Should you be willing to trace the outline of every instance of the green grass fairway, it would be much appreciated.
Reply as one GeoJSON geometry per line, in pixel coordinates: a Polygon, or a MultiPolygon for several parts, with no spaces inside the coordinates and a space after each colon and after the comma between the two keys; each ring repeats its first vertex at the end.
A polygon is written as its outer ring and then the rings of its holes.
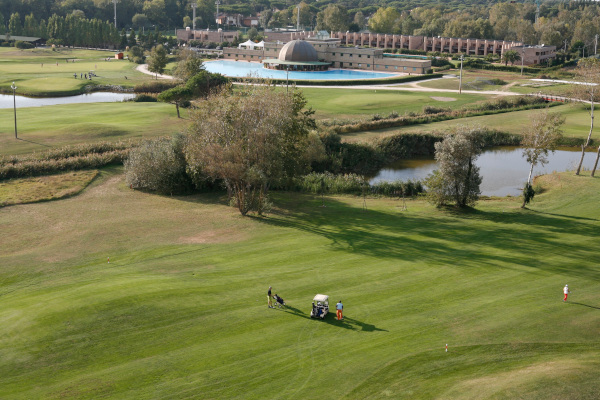
{"type": "Polygon", "coordinates": [[[434,105],[440,107],[456,109],[465,105],[487,100],[491,96],[463,94],[460,98],[454,93],[445,93],[441,92],[431,93],[413,92],[386,90],[339,89],[323,88],[301,88],[308,102],[308,106],[315,110],[317,119],[348,118],[356,118],[362,116],[370,116],[377,114],[385,116],[394,111],[403,114],[407,112],[421,112],[425,105],[434,105]],[[446,100],[455,99],[451,101],[442,101],[438,98],[446,100]]]}
{"type": "Polygon", "coordinates": [[[113,102],[115,103],[87,103],[24,108],[17,110],[18,140],[14,138],[13,109],[0,109],[0,120],[11,122],[0,127],[0,155],[19,154],[47,150],[48,148],[96,141],[115,140],[170,135],[184,130],[189,123],[186,111],[181,109],[183,118],[178,119],[174,105],[158,103],[113,102]]]}
{"type": "Polygon", "coordinates": [[[80,196],[58,201],[0,208],[0,222],[5,233],[0,243],[0,398],[13,399],[183,399],[383,399],[597,399],[600,392],[600,338],[599,203],[600,179],[566,174],[547,176],[544,185],[552,188],[535,198],[530,210],[520,210],[518,198],[480,202],[475,210],[463,214],[439,210],[423,201],[408,201],[408,211],[401,211],[402,202],[394,199],[367,199],[368,212],[362,211],[362,197],[329,197],[324,208],[319,197],[295,194],[274,194],[275,211],[266,218],[242,218],[218,193],[169,198],[129,190],[119,169],[105,170],[80,196]],[[332,305],[340,299],[345,303],[345,321],[309,319],[312,297],[318,293],[329,294],[332,305]],[[267,309],[265,296],[269,285],[289,303],[286,309],[267,309]],[[562,288],[567,282],[574,291],[566,304],[562,300],[562,288]]]}
{"type": "MultiPolygon", "coordinates": [[[[378,130],[366,131],[344,134],[342,138],[346,141],[362,141],[403,133],[435,132],[433,131],[443,132],[458,125],[478,125],[501,131],[519,134],[529,125],[533,114],[540,112],[540,110],[527,110],[514,112],[464,118],[426,124],[415,125],[397,128],[389,128],[378,130]]],[[[563,135],[566,137],[581,138],[587,138],[589,132],[590,116],[588,112],[581,104],[567,104],[550,108],[551,113],[559,112],[566,117],[566,121],[563,127],[563,135]]],[[[597,138],[597,134],[592,137],[597,138]]]]}
{"type": "Polygon", "coordinates": [[[55,51],[50,48],[39,48],[27,50],[0,47],[0,87],[6,93],[11,92],[10,87],[14,80],[19,94],[38,96],[53,96],[70,95],[82,93],[86,85],[118,85],[126,87],[132,87],[138,83],[150,80],[150,76],[136,71],[137,64],[124,60],[115,60],[113,51],[78,50],[59,48],[55,51]],[[89,72],[94,71],[97,76],[92,81],[79,78],[80,74],[89,72]],[[73,78],[76,72],[78,78],[73,78]],[[104,60],[110,57],[110,61],[104,60]]]}

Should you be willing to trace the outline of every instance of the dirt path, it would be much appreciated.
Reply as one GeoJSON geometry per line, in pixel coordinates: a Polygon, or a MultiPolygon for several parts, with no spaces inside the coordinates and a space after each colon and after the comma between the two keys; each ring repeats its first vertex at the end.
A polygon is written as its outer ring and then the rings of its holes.
{"type": "Polygon", "coordinates": [[[158,78],[163,79],[173,80],[174,78],[175,77],[167,75],[161,74],[157,74],[153,73],[148,70],[148,65],[146,64],[141,64],[136,67],[136,70],[142,73],[153,76],[158,78]]]}

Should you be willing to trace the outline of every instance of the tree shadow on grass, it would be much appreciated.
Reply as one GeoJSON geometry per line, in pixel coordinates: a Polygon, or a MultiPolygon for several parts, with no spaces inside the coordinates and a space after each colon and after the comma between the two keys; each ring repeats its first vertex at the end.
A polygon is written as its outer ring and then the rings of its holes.
{"type": "Polygon", "coordinates": [[[569,301],[568,304],[578,305],[580,306],[584,306],[586,307],[600,310],[600,307],[589,305],[581,303],[569,301]]]}
{"type": "Polygon", "coordinates": [[[38,142],[21,138],[17,138],[17,140],[19,140],[30,143],[42,146],[49,147],[53,147],[53,146],[38,142]]]}
{"type": "Polygon", "coordinates": [[[576,218],[525,212],[500,212],[471,209],[455,213],[445,211],[434,214],[384,212],[371,209],[365,212],[359,207],[331,198],[326,199],[327,207],[320,207],[321,199],[306,195],[295,194],[285,197],[280,195],[276,202],[280,207],[266,218],[250,217],[259,223],[285,228],[296,229],[325,238],[332,249],[347,252],[354,252],[369,256],[409,262],[426,262],[435,265],[449,265],[463,268],[498,267],[522,270],[523,266],[551,272],[600,280],[600,270],[590,267],[590,261],[596,258],[598,253],[595,247],[590,245],[590,241],[597,239],[598,223],[594,220],[581,220],[576,218]],[[546,257],[553,255],[568,256],[569,263],[554,262],[549,264],[539,261],[539,255],[546,257]]]}

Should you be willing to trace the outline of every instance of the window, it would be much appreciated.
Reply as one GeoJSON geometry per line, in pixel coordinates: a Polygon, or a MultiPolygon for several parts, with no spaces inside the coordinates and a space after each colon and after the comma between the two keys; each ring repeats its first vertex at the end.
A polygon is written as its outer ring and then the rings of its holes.
{"type": "Polygon", "coordinates": [[[358,57],[361,58],[361,55],[359,53],[358,57]]]}
{"type": "Polygon", "coordinates": [[[360,63],[357,65],[360,67],[363,65],[360,63]]]}
{"type": "Polygon", "coordinates": [[[398,68],[396,65],[395,67],[396,71],[398,68]]]}
{"type": "Polygon", "coordinates": [[[388,66],[386,64],[385,69],[388,69],[388,66]]]}
{"type": "Polygon", "coordinates": [[[343,53],[340,53],[340,56],[343,56],[343,53]]]}
{"type": "Polygon", "coordinates": [[[350,54],[349,53],[349,57],[352,57],[354,55],[350,54]]]}
{"type": "Polygon", "coordinates": [[[335,53],[332,53],[332,56],[335,56],[335,53]]]}
{"type": "Polygon", "coordinates": [[[403,67],[404,70],[408,69],[406,68],[408,67],[403,67]]]}
{"type": "Polygon", "coordinates": [[[352,66],[352,63],[349,63],[349,66],[352,66]]]}
{"type": "Polygon", "coordinates": [[[367,55],[367,58],[370,58],[370,55],[367,55]]]}
{"type": "Polygon", "coordinates": [[[413,67],[413,71],[416,71],[416,67],[413,67]]]}
{"type": "Polygon", "coordinates": [[[367,64],[367,68],[371,67],[370,66],[370,64],[367,64]]]}

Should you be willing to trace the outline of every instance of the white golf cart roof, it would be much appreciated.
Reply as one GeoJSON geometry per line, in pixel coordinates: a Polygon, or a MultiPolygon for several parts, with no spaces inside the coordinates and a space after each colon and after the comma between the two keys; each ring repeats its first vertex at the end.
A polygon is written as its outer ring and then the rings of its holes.
{"type": "Polygon", "coordinates": [[[322,302],[328,302],[328,295],[318,294],[314,297],[313,301],[322,302]]]}

